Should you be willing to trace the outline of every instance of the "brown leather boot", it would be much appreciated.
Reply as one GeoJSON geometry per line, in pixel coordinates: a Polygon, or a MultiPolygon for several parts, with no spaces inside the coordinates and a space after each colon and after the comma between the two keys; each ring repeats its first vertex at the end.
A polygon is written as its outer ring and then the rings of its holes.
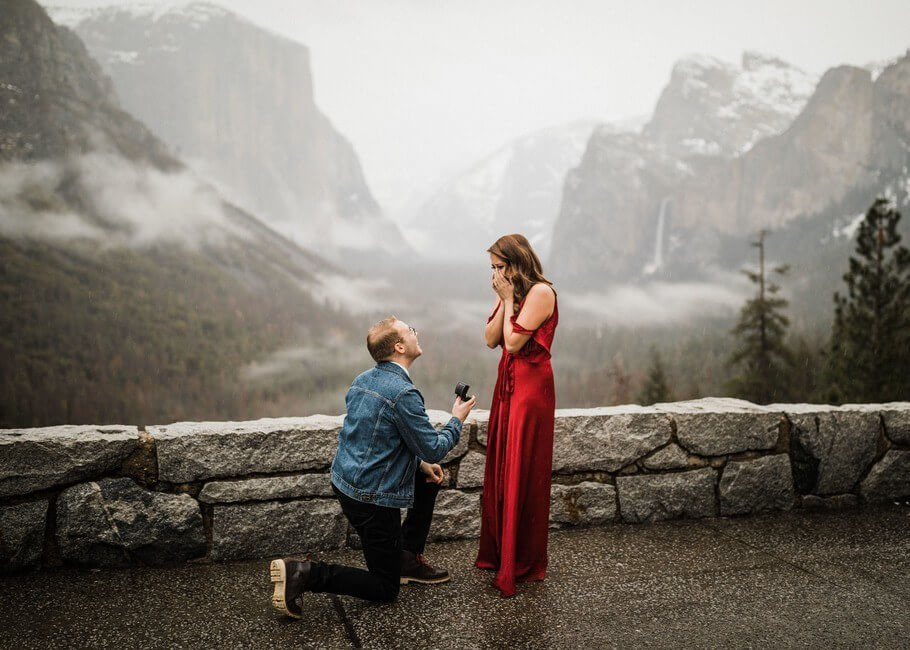
{"type": "Polygon", "coordinates": [[[447,570],[443,569],[438,569],[429,564],[422,554],[416,554],[406,550],[402,550],[401,555],[401,571],[400,584],[404,585],[410,582],[415,582],[427,584],[436,584],[445,582],[451,579],[447,570]]]}
{"type": "Polygon", "coordinates": [[[274,607],[286,615],[295,618],[302,618],[302,604],[300,596],[305,590],[305,586],[309,578],[312,565],[310,561],[302,561],[291,558],[283,558],[270,561],[270,577],[275,586],[271,602],[274,607]]]}

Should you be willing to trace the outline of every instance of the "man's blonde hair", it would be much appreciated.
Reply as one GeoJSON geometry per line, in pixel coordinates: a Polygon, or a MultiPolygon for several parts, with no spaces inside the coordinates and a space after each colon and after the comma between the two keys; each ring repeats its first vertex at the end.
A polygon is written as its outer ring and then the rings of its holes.
{"type": "Polygon", "coordinates": [[[370,354],[374,360],[378,362],[388,359],[394,352],[394,347],[396,343],[402,340],[395,325],[398,320],[396,316],[392,315],[374,324],[367,333],[367,347],[370,354]]]}

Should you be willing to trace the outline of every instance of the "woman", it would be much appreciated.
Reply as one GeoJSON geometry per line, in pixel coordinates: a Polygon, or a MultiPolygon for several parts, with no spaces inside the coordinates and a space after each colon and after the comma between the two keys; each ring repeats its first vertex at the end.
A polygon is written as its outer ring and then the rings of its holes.
{"type": "Polygon", "coordinates": [[[495,307],[483,333],[488,347],[503,347],[489,418],[487,450],[483,491],[481,535],[476,567],[498,571],[494,583],[504,596],[514,596],[516,582],[543,580],[546,573],[555,398],[550,349],[558,319],[555,290],[543,275],[540,262],[524,235],[514,234],[501,237],[488,249],[492,268],[492,287],[497,296],[495,307]]]}

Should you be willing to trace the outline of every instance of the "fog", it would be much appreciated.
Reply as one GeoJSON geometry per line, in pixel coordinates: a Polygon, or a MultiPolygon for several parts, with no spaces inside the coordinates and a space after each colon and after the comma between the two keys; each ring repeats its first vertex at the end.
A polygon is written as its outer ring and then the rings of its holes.
{"type": "Polygon", "coordinates": [[[195,251],[204,245],[223,245],[228,237],[247,238],[247,234],[226,216],[222,199],[213,189],[189,171],[166,172],[125,158],[115,153],[88,153],[62,161],[43,161],[36,163],[7,163],[0,166],[0,233],[13,238],[28,238],[55,241],[86,239],[95,241],[103,246],[140,249],[163,243],[176,244],[195,251]],[[83,202],[85,209],[75,213],[70,206],[75,202],[83,202]]]}
{"type": "Polygon", "coordinates": [[[752,291],[740,283],[736,286],[730,278],[723,283],[649,283],[642,285],[622,285],[611,287],[603,292],[561,295],[562,303],[581,315],[575,321],[576,325],[586,322],[617,327],[639,327],[677,325],[689,326],[701,320],[730,316],[736,312],[752,291]]]}

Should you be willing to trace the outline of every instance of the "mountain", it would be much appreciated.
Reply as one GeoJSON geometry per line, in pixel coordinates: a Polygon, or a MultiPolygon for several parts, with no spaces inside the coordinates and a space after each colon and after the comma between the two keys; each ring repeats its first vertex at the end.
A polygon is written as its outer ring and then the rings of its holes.
{"type": "Polygon", "coordinates": [[[114,151],[132,160],[148,162],[162,168],[177,168],[179,164],[143,124],[121,109],[115,98],[112,85],[99,66],[87,53],[83,44],[71,31],[50,26],[43,10],[34,2],[4,1],[2,29],[5,38],[0,44],[0,90],[4,107],[0,115],[3,127],[0,131],[0,161],[19,160],[31,161],[100,149],[114,151]]]}
{"type": "Polygon", "coordinates": [[[759,142],[749,152],[734,160],[721,162],[683,183],[672,195],[672,229],[690,261],[696,257],[701,265],[712,264],[726,257],[720,246],[705,244],[715,234],[744,237],[762,228],[786,233],[799,226],[799,222],[834,206],[843,205],[842,213],[851,216],[863,212],[877,195],[885,193],[897,198],[907,189],[910,141],[910,55],[891,63],[873,80],[869,70],[845,65],[826,71],[804,110],[784,133],[759,142]],[[862,205],[855,205],[854,195],[862,195],[862,205]]]}
{"type": "MultiPolygon", "coordinates": [[[[143,124],[121,108],[106,78],[73,31],[55,25],[33,0],[5,0],[0,34],[0,131],[3,135],[0,165],[0,427],[71,423],[146,423],[183,419],[247,417],[268,413],[276,391],[244,381],[245,371],[277,350],[290,346],[327,344],[351,334],[351,318],[327,301],[342,294],[336,287],[355,283],[319,255],[302,249],[222,197],[187,168],[143,124]]],[[[313,379],[287,388],[318,399],[319,384],[313,379]]],[[[317,381],[331,381],[333,368],[317,381]]]]}
{"type": "Polygon", "coordinates": [[[394,223],[384,217],[368,187],[353,146],[335,128],[315,103],[309,51],[305,46],[265,30],[220,7],[206,3],[159,6],[128,3],[81,11],[53,11],[73,28],[110,77],[124,108],[150,127],[192,167],[214,181],[224,195],[294,241],[319,250],[380,248],[396,254],[406,249],[394,223]]]}
{"type": "Polygon", "coordinates": [[[554,227],[553,248],[549,265],[556,279],[585,289],[639,278],[661,271],[666,274],[666,265],[681,242],[672,228],[676,215],[670,195],[686,181],[749,151],[761,138],[784,131],[806,103],[814,85],[813,77],[775,58],[746,51],[738,66],[710,57],[692,55],[677,62],[649,120],[639,134],[617,134],[609,130],[595,129],[580,164],[567,174],[559,216],[554,227]]]}
{"type": "Polygon", "coordinates": [[[740,66],[734,65],[713,57],[694,55],[683,58],[672,69],[670,81],[661,93],[651,119],[644,128],[644,137],[660,145],[674,158],[684,159],[690,156],[708,156],[735,157],[749,150],[759,139],[782,132],[801,111],[817,82],[816,78],[777,58],[749,51],[742,55],[740,66]]]}
{"type": "Polygon", "coordinates": [[[546,256],[550,248],[553,224],[558,213],[563,181],[568,170],[578,164],[595,122],[579,121],[567,125],[543,129],[512,140],[471,167],[442,184],[417,208],[409,219],[408,235],[418,248],[430,252],[430,243],[444,241],[447,245],[440,250],[432,249],[433,256],[462,261],[480,255],[502,234],[521,232],[529,238],[539,255],[546,256]]]}

